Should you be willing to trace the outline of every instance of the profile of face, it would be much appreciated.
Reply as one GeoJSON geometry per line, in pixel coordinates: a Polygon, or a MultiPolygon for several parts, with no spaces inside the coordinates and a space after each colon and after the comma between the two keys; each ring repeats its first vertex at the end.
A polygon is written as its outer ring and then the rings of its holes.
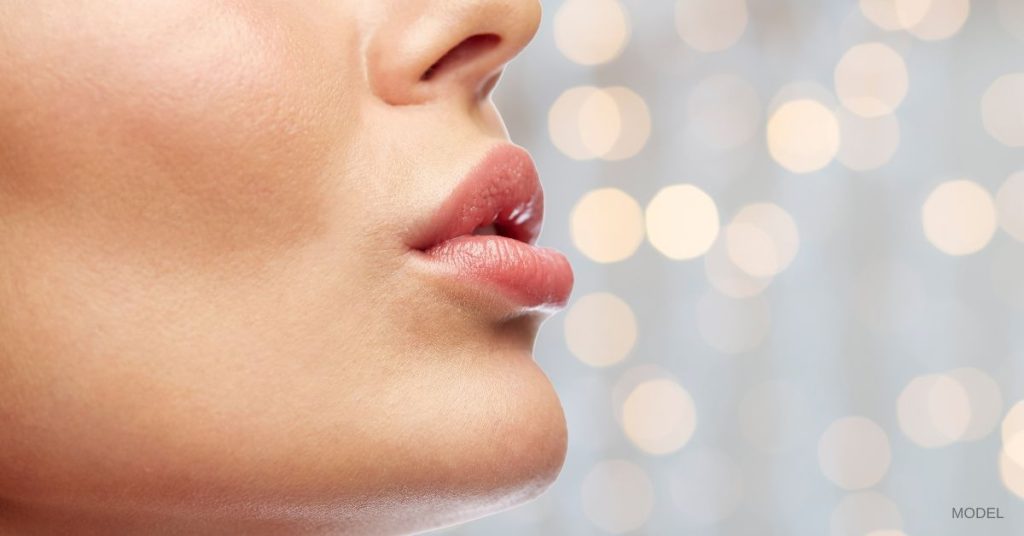
{"type": "Polygon", "coordinates": [[[0,528],[47,533],[74,527],[77,533],[391,533],[416,531],[467,520],[519,504],[545,490],[560,470],[566,447],[565,422],[556,394],[531,355],[537,326],[570,292],[572,275],[562,255],[533,245],[543,204],[532,162],[510,142],[489,96],[504,65],[528,43],[541,16],[537,0],[146,0],[7,0],[0,5],[0,528]]]}

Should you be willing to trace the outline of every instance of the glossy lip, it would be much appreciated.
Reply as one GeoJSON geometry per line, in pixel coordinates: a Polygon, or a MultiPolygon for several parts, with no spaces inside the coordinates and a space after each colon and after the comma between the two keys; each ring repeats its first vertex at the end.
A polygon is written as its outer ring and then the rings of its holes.
{"type": "Polygon", "coordinates": [[[408,244],[425,258],[430,266],[460,281],[471,282],[477,287],[489,288],[510,300],[514,306],[531,310],[553,310],[564,306],[570,295],[573,283],[572,269],[564,255],[554,250],[533,245],[541,228],[543,216],[543,193],[533,161],[525,150],[510,144],[503,144],[489,151],[482,161],[474,167],[430,219],[423,225],[413,230],[414,234],[408,244]],[[491,225],[498,234],[480,235],[473,232],[491,225]]]}

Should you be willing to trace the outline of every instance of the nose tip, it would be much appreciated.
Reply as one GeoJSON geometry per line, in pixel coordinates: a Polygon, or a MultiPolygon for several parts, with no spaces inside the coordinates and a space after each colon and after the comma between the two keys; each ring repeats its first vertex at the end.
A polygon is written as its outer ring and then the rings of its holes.
{"type": "Polygon", "coordinates": [[[415,2],[416,7],[392,15],[375,31],[368,48],[366,58],[369,81],[374,94],[386,103],[394,105],[421,104],[435,99],[448,98],[482,99],[488,95],[504,65],[522,50],[537,31],[540,18],[540,4],[535,0],[466,0],[458,2],[415,2]]]}

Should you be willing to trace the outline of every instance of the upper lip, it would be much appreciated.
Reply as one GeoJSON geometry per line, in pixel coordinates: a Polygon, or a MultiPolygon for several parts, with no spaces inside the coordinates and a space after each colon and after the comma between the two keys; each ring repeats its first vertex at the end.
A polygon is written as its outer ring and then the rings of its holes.
{"type": "Polygon", "coordinates": [[[466,176],[429,220],[419,228],[409,244],[414,249],[424,251],[457,237],[472,234],[478,229],[493,225],[495,234],[530,244],[535,242],[539,233],[543,216],[543,193],[536,168],[528,152],[516,145],[504,144],[491,150],[466,176]]]}

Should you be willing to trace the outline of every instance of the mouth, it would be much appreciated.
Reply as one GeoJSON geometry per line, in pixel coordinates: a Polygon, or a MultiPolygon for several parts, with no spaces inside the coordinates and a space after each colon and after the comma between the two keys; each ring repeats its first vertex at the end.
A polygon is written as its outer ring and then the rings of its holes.
{"type": "Polygon", "coordinates": [[[543,193],[533,161],[525,150],[507,143],[492,149],[478,165],[474,167],[430,219],[418,229],[409,246],[427,261],[432,270],[458,282],[483,291],[488,299],[497,294],[519,309],[552,311],[562,307],[568,300],[573,284],[572,270],[564,255],[554,250],[534,245],[542,225],[543,213],[543,193]]]}

